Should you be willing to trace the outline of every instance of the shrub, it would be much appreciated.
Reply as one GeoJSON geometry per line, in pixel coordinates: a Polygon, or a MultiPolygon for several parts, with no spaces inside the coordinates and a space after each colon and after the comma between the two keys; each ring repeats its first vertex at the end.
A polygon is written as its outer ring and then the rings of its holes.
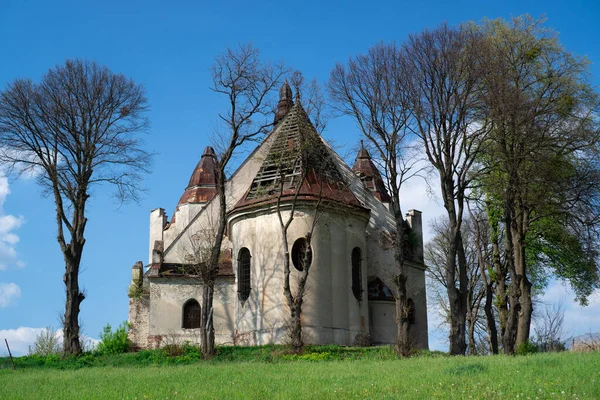
{"type": "Polygon", "coordinates": [[[123,322],[113,333],[110,324],[107,324],[100,335],[101,340],[97,348],[97,352],[101,354],[117,354],[129,351],[129,343],[128,334],[127,334],[129,325],[127,322],[123,322]]]}
{"type": "Polygon", "coordinates": [[[523,355],[532,354],[537,352],[537,346],[530,341],[528,340],[525,342],[520,344],[516,352],[517,355],[523,355]]]}
{"type": "Polygon", "coordinates": [[[29,354],[45,357],[50,355],[59,354],[62,350],[62,343],[57,331],[51,327],[45,327],[36,337],[32,346],[29,347],[29,354]]]}
{"type": "Polygon", "coordinates": [[[140,299],[143,293],[143,287],[138,285],[134,283],[131,283],[128,289],[128,297],[134,299],[140,299]]]}

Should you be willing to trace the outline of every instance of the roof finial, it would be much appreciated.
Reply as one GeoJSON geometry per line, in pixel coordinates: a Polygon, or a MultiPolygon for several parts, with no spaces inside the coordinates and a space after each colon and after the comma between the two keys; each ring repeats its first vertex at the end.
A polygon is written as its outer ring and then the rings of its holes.
{"type": "Polygon", "coordinates": [[[357,155],[357,159],[370,159],[370,156],[368,152],[364,146],[364,142],[362,139],[360,140],[361,146],[357,155]]]}
{"type": "Polygon", "coordinates": [[[277,111],[274,120],[274,124],[278,123],[287,113],[293,104],[292,95],[292,91],[287,80],[286,79],[280,90],[280,98],[277,107],[277,111]]]}

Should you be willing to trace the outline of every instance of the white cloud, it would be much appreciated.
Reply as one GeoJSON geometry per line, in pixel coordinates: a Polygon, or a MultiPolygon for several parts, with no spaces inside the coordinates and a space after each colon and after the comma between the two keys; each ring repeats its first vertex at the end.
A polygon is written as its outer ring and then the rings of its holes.
{"type": "Polygon", "coordinates": [[[5,270],[11,265],[15,265],[18,267],[23,267],[24,263],[18,259],[18,255],[15,247],[19,241],[19,236],[13,232],[22,226],[24,219],[22,216],[16,216],[8,214],[4,214],[3,205],[7,196],[11,193],[8,180],[1,172],[0,174],[0,271],[5,270]]]}
{"type": "MultiPolygon", "coordinates": [[[[10,347],[13,356],[21,356],[27,354],[30,345],[32,345],[37,335],[39,335],[44,328],[38,328],[20,327],[16,329],[0,330],[0,339],[6,339],[10,347]]],[[[1,354],[6,355],[7,351],[4,348],[1,354]]]]}
{"type": "MultiPolygon", "coordinates": [[[[0,330],[0,339],[3,343],[5,338],[7,339],[13,356],[21,356],[29,354],[29,347],[32,346],[37,336],[47,328],[20,327],[15,329],[10,329],[0,330]]],[[[83,335],[83,339],[85,343],[86,349],[84,350],[90,350],[96,347],[100,340],[83,335]]],[[[62,344],[63,333],[61,328],[56,331],[56,336],[62,344]]],[[[0,356],[7,356],[8,353],[5,347],[0,353],[0,356]]]]}
{"type": "Polygon", "coordinates": [[[19,286],[14,283],[6,283],[0,282],[0,308],[5,308],[9,306],[17,299],[21,297],[21,291],[19,286]]]}
{"type": "Polygon", "coordinates": [[[423,174],[427,174],[426,179],[419,176],[414,177],[402,184],[401,197],[402,208],[404,212],[413,209],[422,211],[423,237],[425,244],[432,239],[434,235],[430,227],[431,222],[438,217],[446,215],[441,198],[439,185],[439,178],[438,174],[432,171],[426,171],[429,167],[429,162],[421,159],[415,169],[423,168],[423,174]]]}

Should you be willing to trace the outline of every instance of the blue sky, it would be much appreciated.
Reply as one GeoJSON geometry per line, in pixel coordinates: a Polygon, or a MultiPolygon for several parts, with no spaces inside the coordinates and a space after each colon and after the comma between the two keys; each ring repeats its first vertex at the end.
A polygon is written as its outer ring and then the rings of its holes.
{"type": "MultiPolygon", "coordinates": [[[[95,338],[107,322],[114,326],[127,319],[127,287],[130,281],[130,267],[138,260],[147,261],[149,210],[162,206],[171,214],[216,124],[216,117],[223,103],[210,89],[210,67],[215,56],[238,43],[253,43],[266,59],[281,60],[304,73],[305,77],[325,81],[334,65],[366,50],[378,41],[403,41],[409,34],[447,22],[453,24],[485,17],[494,18],[528,13],[536,17],[546,14],[548,25],[560,32],[560,39],[569,51],[589,57],[595,86],[600,82],[600,49],[598,45],[600,6],[596,1],[408,1],[373,2],[339,1],[270,2],[156,1],[147,0],[55,1],[0,0],[0,88],[16,78],[27,77],[37,80],[50,68],[68,58],[92,59],[132,78],[146,87],[149,102],[151,127],[146,140],[148,149],[157,153],[153,172],[146,180],[148,192],[141,203],[117,207],[105,188],[95,188],[88,206],[87,242],[82,263],[81,283],[86,289],[87,297],[82,306],[81,316],[85,333],[95,338]]],[[[33,180],[8,181],[0,175],[0,339],[5,336],[16,343],[18,352],[23,352],[34,331],[26,329],[59,325],[58,316],[63,312],[64,294],[62,257],[55,239],[56,229],[52,200],[43,196],[33,180]]],[[[332,120],[324,136],[335,143],[342,154],[356,147],[360,135],[351,120],[332,120]]],[[[573,334],[600,329],[600,299],[597,295],[589,308],[581,309],[569,302],[573,334]]],[[[426,220],[442,213],[439,202],[426,195],[424,184],[414,182],[404,195],[406,208],[422,209],[426,220]]],[[[567,301],[572,297],[557,283],[548,290],[549,302],[562,295],[567,301]]],[[[432,329],[431,347],[444,348],[441,335],[432,329]]]]}

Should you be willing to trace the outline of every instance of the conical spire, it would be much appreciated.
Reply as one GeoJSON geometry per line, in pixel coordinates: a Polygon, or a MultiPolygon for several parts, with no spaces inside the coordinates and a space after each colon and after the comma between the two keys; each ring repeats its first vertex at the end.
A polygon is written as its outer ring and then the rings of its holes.
{"type": "Polygon", "coordinates": [[[187,187],[178,204],[179,205],[190,203],[205,203],[212,199],[216,193],[217,175],[217,158],[214,149],[208,145],[205,149],[201,158],[194,170],[191,176],[187,187]]]}
{"type": "Polygon", "coordinates": [[[274,120],[274,124],[277,124],[284,117],[293,105],[293,97],[292,90],[286,79],[280,90],[280,98],[277,107],[277,111],[274,120]]]}
{"type": "Polygon", "coordinates": [[[391,199],[386,189],[382,178],[380,174],[372,160],[370,155],[364,145],[363,141],[361,139],[361,147],[357,155],[355,163],[352,169],[361,180],[367,189],[373,193],[373,195],[383,202],[390,202],[391,199]]]}

